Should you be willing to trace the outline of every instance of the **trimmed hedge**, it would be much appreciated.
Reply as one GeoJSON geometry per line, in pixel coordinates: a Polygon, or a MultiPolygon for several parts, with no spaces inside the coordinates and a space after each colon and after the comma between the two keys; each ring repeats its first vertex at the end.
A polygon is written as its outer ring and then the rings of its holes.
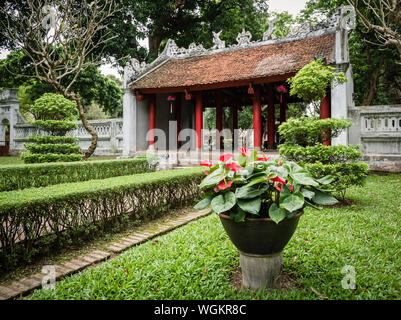
{"type": "Polygon", "coordinates": [[[203,176],[202,168],[191,168],[189,169],[163,171],[82,182],[56,185],[45,187],[0,193],[0,270],[9,269],[21,262],[29,262],[39,255],[48,254],[67,245],[81,243],[86,239],[126,226],[132,223],[138,223],[145,219],[152,219],[172,209],[193,205],[199,198],[199,190],[197,186],[203,176]]]}
{"type": "MultiPolygon", "coordinates": [[[[140,158],[128,159],[106,160],[64,163],[63,162],[39,164],[9,165],[0,167],[0,191],[8,191],[36,187],[43,187],[56,184],[91,180],[96,179],[103,179],[112,177],[144,173],[155,171],[156,163],[149,164],[145,157],[140,158]]],[[[48,155],[34,155],[37,156],[50,156],[48,155]]],[[[72,155],[63,155],[66,156],[74,156],[72,155]]]]}

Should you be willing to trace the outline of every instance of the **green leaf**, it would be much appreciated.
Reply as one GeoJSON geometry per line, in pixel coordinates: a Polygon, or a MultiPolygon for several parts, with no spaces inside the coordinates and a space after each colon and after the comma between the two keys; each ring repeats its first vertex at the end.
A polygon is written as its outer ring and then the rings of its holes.
{"type": "Polygon", "coordinates": [[[268,187],[267,185],[263,185],[261,186],[256,186],[246,187],[246,186],[236,189],[235,194],[236,198],[239,199],[251,199],[259,196],[267,191],[268,187]]]}
{"type": "Polygon", "coordinates": [[[304,188],[301,191],[301,192],[304,196],[306,198],[311,200],[314,196],[316,194],[312,191],[304,188]]]}
{"type": "Polygon", "coordinates": [[[331,175],[328,175],[320,179],[317,179],[317,180],[319,183],[324,185],[329,184],[334,181],[335,177],[331,175]]]}
{"type": "Polygon", "coordinates": [[[239,154],[238,158],[238,162],[240,166],[245,167],[247,161],[247,157],[241,154],[239,154]]]}
{"type": "Polygon", "coordinates": [[[334,197],[330,195],[324,193],[318,190],[316,190],[315,195],[312,199],[313,202],[317,204],[324,205],[333,205],[338,203],[338,200],[334,197]]]}
{"type": "Polygon", "coordinates": [[[282,208],[278,207],[276,203],[274,203],[270,206],[269,211],[269,215],[272,220],[277,224],[286,218],[286,211],[282,208]]]}
{"type": "Polygon", "coordinates": [[[222,213],[227,211],[231,209],[235,205],[236,201],[234,193],[230,191],[231,192],[228,192],[223,195],[221,194],[213,198],[211,202],[211,206],[213,210],[217,213],[222,213]]]}
{"type": "Polygon", "coordinates": [[[294,173],[290,174],[295,182],[299,184],[304,185],[319,186],[319,183],[305,173],[301,172],[299,173],[294,173]]]}
{"type": "Polygon", "coordinates": [[[267,177],[266,173],[258,173],[260,174],[255,174],[251,179],[250,177],[250,182],[243,187],[249,187],[262,182],[267,181],[267,177]]]}
{"type": "Polygon", "coordinates": [[[202,210],[206,208],[210,205],[212,198],[212,196],[207,196],[207,197],[198,202],[194,207],[194,209],[198,210],[202,210]]]}
{"type": "Polygon", "coordinates": [[[251,214],[258,215],[261,207],[261,198],[259,197],[256,198],[248,200],[238,199],[237,202],[238,206],[243,210],[251,214]]]}
{"type": "Polygon", "coordinates": [[[202,189],[213,186],[217,184],[227,176],[227,173],[221,168],[219,168],[204,178],[200,185],[199,186],[200,189],[202,189]]]}
{"type": "Polygon", "coordinates": [[[230,212],[230,217],[233,221],[238,222],[244,222],[245,220],[246,214],[242,209],[238,208],[237,209],[237,210],[230,212]]]}
{"type": "Polygon", "coordinates": [[[280,207],[281,207],[291,212],[298,210],[302,208],[303,208],[304,204],[305,203],[303,194],[301,192],[297,192],[297,193],[292,194],[289,196],[284,198],[280,198],[280,207]]]}

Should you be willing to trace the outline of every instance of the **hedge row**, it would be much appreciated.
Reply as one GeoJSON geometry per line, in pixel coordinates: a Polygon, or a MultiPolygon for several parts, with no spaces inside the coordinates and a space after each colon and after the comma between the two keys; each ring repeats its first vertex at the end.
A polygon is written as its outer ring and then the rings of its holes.
{"type": "Polygon", "coordinates": [[[40,188],[29,189],[0,193],[0,270],[9,269],[21,262],[30,262],[35,257],[49,253],[68,245],[75,244],[117,228],[157,217],[171,209],[192,205],[199,197],[199,191],[197,186],[202,177],[202,169],[198,168],[164,171],[80,182],[56,185],[40,188]]]}
{"type": "MultiPolygon", "coordinates": [[[[56,163],[13,165],[0,167],[0,191],[9,191],[34,187],[43,187],[56,184],[72,182],[86,181],[96,179],[103,179],[112,177],[136,174],[141,173],[151,172],[155,170],[156,162],[149,163],[145,157],[140,158],[92,161],[64,163],[60,162],[56,163]]],[[[71,155],[63,155],[66,156],[73,156],[71,155]]]]}

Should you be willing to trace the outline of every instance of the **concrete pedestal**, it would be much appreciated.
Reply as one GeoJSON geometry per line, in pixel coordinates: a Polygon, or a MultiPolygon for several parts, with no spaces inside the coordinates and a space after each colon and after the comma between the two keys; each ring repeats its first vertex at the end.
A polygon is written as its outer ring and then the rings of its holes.
{"type": "Polygon", "coordinates": [[[247,254],[240,252],[240,263],[242,271],[243,283],[243,287],[254,290],[266,288],[276,288],[279,284],[279,276],[281,272],[283,261],[281,252],[276,254],[270,255],[257,255],[247,254]]]}

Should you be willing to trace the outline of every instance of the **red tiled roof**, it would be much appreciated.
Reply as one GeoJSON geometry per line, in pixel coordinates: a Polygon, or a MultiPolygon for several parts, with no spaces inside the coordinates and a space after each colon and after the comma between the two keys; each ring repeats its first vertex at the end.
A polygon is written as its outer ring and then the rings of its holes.
{"type": "Polygon", "coordinates": [[[162,65],[144,76],[133,82],[131,88],[136,89],[173,88],[182,87],[189,88],[192,86],[200,86],[227,82],[265,78],[297,72],[304,66],[313,60],[316,55],[324,55],[329,62],[334,60],[335,38],[335,34],[329,34],[318,37],[288,42],[274,44],[201,56],[180,59],[176,58],[172,58],[162,65]]]}

